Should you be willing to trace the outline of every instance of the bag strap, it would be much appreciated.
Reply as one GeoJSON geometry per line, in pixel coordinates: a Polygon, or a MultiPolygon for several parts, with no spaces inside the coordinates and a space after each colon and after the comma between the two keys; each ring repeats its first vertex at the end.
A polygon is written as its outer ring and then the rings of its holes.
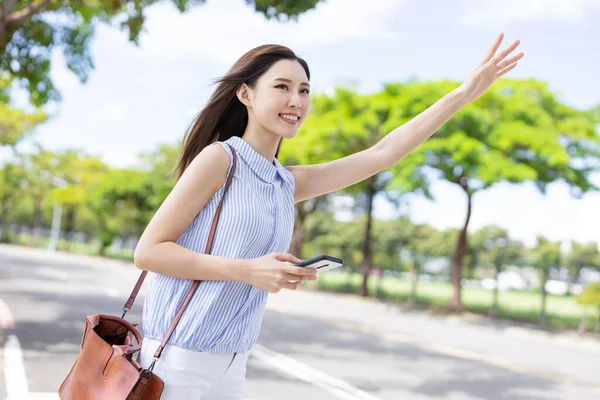
{"type": "MultiPolygon", "coordinates": [[[[154,359],[149,370],[151,370],[156,360],[160,357],[163,350],[190,301],[201,280],[195,280],[192,284],[179,308],[160,345],[154,355],[154,359]]],[[[204,254],[209,254],[211,250],[217,225],[225,196],[231,184],[237,164],[237,157],[235,149],[227,143],[232,152],[233,158],[233,165],[225,185],[223,194],[214,215],[204,254]]],[[[143,271],[140,276],[132,292],[123,309],[123,318],[126,312],[130,310],[137,296],[146,276],[148,271],[143,271]]]]}

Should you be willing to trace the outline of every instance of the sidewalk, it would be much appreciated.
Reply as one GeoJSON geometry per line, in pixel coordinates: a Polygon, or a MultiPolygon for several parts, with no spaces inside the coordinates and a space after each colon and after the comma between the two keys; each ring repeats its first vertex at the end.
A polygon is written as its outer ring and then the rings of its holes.
{"type": "Polygon", "coordinates": [[[573,383],[600,388],[600,341],[571,334],[554,334],[521,327],[516,327],[507,322],[488,319],[483,322],[470,321],[454,316],[448,317],[429,315],[422,311],[402,310],[400,306],[387,304],[374,299],[302,289],[295,291],[284,291],[270,296],[267,310],[316,318],[370,334],[378,338],[417,346],[449,356],[469,359],[562,383],[573,383]],[[542,364],[538,360],[548,360],[542,364]]]}

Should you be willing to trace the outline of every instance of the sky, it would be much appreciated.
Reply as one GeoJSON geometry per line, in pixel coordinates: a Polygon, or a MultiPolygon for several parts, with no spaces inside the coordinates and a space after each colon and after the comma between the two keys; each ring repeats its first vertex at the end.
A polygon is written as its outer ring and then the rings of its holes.
{"type": "MultiPolygon", "coordinates": [[[[335,85],[350,81],[358,83],[362,93],[379,91],[384,82],[399,82],[414,78],[426,80],[449,79],[461,81],[474,69],[500,32],[505,32],[504,46],[519,38],[526,58],[507,77],[546,80],[563,102],[576,108],[588,108],[600,102],[600,24],[600,0],[464,0],[452,1],[382,0],[326,0],[294,22],[281,23],[267,20],[241,0],[207,0],[205,5],[196,7],[182,15],[165,1],[147,11],[147,21],[138,48],[128,41],[125,32],[102,24],[90,44],[95,66],[86,84],[82,84],[66,67],[60,52],[53,53],[52,77],[63,97],[62,102],[51,107],[54,116],[19,147],[25,151],[35,140],[50,149],[83,148],[113,166],[131,166],[139,153],[153,150],[161,143],[173,143],[182,138],[192,117],[207,101],[214,88],[211,81],[223,75],[243,53],[260,44],[276,43],[288,46],[308,62],[311,70],[312,93],[329,92],[335,85]]],[[[581,199],[572,199],[565,185],[555,182],[544,196],[530,184],[512,185],[501,183],[474,196],[470,231],[491,223],[505,227],[511,236],[531,246],[540,233],[552,240],[600,241],[600,193],[588,193],[581,199]]],[[[409,197],[407,212],[415,222],[427,223],[439,229],[462,226],[466,213],[466,198],[459,188],[439,181],[432,186],[434,202],[415,196],[409,197]]],[[[374,214],[379,218],[392,218],[397,210],[378,197],[374,214]]]]}

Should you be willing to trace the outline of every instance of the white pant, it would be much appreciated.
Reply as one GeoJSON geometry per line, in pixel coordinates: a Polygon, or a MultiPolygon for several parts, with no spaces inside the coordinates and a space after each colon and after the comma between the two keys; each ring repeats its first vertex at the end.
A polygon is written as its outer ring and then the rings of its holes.
{"type": "MultiPolygon", "coordinates": [[[[161,400],[242,400],[246,370],[246,364],[249,353],[209,353],[186,349],[168,344],[164,349],[153,370],[155,374],[163,380],[165,385],[161,400]]],[[[148,368],[153,360],[153,356],[160,343],[160,341],[144,338],[138,361],[143,368],[148,368]]]]}

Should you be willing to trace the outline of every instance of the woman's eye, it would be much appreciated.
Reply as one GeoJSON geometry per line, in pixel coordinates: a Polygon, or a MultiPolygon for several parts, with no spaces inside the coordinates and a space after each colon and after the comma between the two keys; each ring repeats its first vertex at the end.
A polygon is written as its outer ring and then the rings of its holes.
{"type": "MultiPolygon", "coordinates": [[[[274,87],[277,88],[283,88],[288,89],[287,85],[283,84],[281,84],[274,87]]],[[[310,94],[310,90],[308,89],[302,89],[301,93],[310,94]]]]}

